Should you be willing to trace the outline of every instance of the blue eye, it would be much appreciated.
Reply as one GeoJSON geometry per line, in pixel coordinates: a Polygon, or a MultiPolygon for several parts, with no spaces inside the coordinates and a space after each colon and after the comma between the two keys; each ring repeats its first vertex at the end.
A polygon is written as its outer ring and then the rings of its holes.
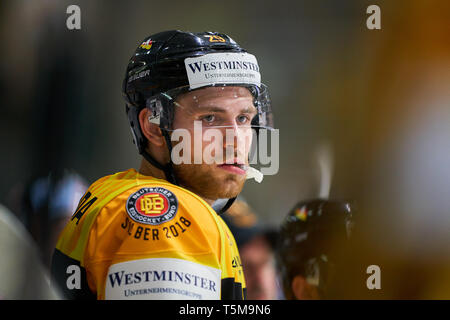
{"type": "Polygon", "coordinates": [[[202,116],[202,120],[208,123],[211,123],[215,120],[215,116],[213,115],[207,115],[203,117],[202,116]]]}
{"type": "Polygon", "coordinates": [[[249,117],[245,116],[246,115],[241,115],[240,117],[239,115],[237,119],[239,123],[244,124],[248,122],[249,121],[249,117]]]}

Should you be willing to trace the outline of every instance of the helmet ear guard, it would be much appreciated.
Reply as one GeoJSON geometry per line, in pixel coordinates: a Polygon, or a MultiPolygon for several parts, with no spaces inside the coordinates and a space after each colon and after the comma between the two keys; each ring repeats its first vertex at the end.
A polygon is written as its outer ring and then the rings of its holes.
{"type": "Polygon", "coordinates": [[[152,98],[154,99],[148,99],[146,105],[147,103],[147,108],[151,111],[151,115],[148,118],[149,122],[150,122],[157,125],[161,128],[161,116],[163,112],[163,110],[162,105],[160,100],[156,98],[152,98]]]}
{"type": "Polygon", "coordinates": [[[155,124],[159,125],[160,129],[164,132],[172,129],[172,125],[174,117],[174,99],[163,92],[155,96],[151,97],[146,100],[146,107],[151,111],[151,115],[149,121],[155,124]]]}
{"type": "Polygon", "coordinates": [[[252,127],[256,129],[258,133],[260,128],[264,128],[270,130],[274,128],[272,113],[270,106],[270,98],[267,87],[263,85],[260,86],[262,87],[254,86],[249,87],[250,92],[254,97],[254,105],[257,110],[257,115],[253,118],[252,123],[252,127]]]}
{"type": "MultiPolygon", "coordinates": [[[[146,100],[145,107],[150,110],[151,114],[148,118],[148,121],[159,126],[162,131],[170,129],[172,125],[173,117],[173,102],[171,98],[163,94],[159,94],[146,100]]],[[[125,107],[133,138],[133,142],[138,150],[139,154],[143,154],[147,146],[147,139],[142,131],[139,120],[139,115],[143,108],[140,108],[128,103],[125,107]]]]}
{"type": "Polygon", "coordinates": [[[134,143],[137,149],[139,154],[143,153],[145,149],[147,140],[143,133],[142,132],[139,122],[139,115],[140,111],[141,110],[136,107],[128,105],[126,105],[126,112],[130,126],[131,131],[133,139],[133,143],[134,143]]]}

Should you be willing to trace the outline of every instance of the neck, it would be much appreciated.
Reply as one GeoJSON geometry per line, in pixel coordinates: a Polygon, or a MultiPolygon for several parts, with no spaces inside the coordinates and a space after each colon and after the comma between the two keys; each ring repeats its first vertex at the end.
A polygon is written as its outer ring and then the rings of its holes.
{"type": "Polygon", "coordinates": [[[139,173],[143,175],[150,176],[154,177],[154,178],[167,180],[163,171],[157,168],[152,165],[146,160],[143,157],[140,166],[139,173]]]}
{"type": "MultiPolygon", "coordinates": [[[[139,169],[139,173],[143,175],[150,176],[151,176],[158,179],[167,180],[167,179],[164,172],[151,164],[144,158],[142,158],[141,164],[139,169]]],[[[210,205],[212,206],[212,205],[215,201],[216,200],[208,199],[197,194],[199,196],[210,205]]],[[[188,188],[182,185],[180,186],[188,189],[188,188]]]]}

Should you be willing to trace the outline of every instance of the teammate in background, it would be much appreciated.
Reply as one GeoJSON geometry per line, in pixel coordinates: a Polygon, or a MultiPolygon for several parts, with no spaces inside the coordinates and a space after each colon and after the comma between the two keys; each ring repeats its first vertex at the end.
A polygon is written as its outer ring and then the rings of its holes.
{"type": "Polygon", "coordinates": [[[235,238],[239,251],[246,281],[247,291],[247,299],[252,300],[276,300],[282,298],[281,289],[278,282],[274,253],[277,236],[276,230],[262,225],[258,223],[256,215],[245,201],[239,199],[221,216],[227,224],[235,238]]]}
{"type": "Polygon", "coordinates": [[[259,67],[255,57],[248,53],[227,35],[213,32],[194,33],[178,31],[160,32],[144,39],[130,59],[123,84],[123,95],[126,101],[126,110],[135,144],[143,157],[139,171],[131,169],[101,178],[90,186],[58,241],[53,258],[52,273],[68,297],[86,299],[244,299],[246,294],[244,275],[241,266],[232,262],[240,259],[233,235],[211,206],[221,199],[229,199],[220,211],[226,210],[241,191],[246,180],[254,170],[249,167],[249,153],[252,134],[246,143],[238,143],[255,129],[271,128],[271,112],[267,89],[260,81],[259,67]],[[205,154],[209,149],[213,162],[197,161],[198,152],[205,154]],[[81,277],[80,289],[68,284],[79,270],[81,277]],[[175,134],[190,133],[177,140],[175,134]],[[204,139],[210,132],[214,138],[204,139]],[[199,130],[201,141],[196,140],[199,130]]]}
{"type": "Polygon", "coordinates": [[[351,274],[353,270],[349,264],[349,259],[351,255],[350,236],[353,230],[354,218],[350,204],[346,202],[315,199],[298,203],[287,216],[281,226],[277,254],[277,264],[282,280],[283,290],[286,298],[290,300],[295,299],[301,300],[320,299],[339,299],[351,296],[351,274]]]}

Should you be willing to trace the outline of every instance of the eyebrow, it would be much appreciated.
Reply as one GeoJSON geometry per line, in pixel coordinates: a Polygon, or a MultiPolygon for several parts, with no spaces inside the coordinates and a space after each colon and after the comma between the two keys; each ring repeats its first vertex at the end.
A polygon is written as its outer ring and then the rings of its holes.
{"type": "MultiPolygon", "coordinates": [[[[199,112],[210,112],[225,113],[228,111],[224,108],[223,108],[215,106],[208,106],[206,107],[199,107],[199,112]]],[[[240,113],[256,113],[256,108],[254,107],[246,107],[242,109],[241,108],[240,113]]]]}

